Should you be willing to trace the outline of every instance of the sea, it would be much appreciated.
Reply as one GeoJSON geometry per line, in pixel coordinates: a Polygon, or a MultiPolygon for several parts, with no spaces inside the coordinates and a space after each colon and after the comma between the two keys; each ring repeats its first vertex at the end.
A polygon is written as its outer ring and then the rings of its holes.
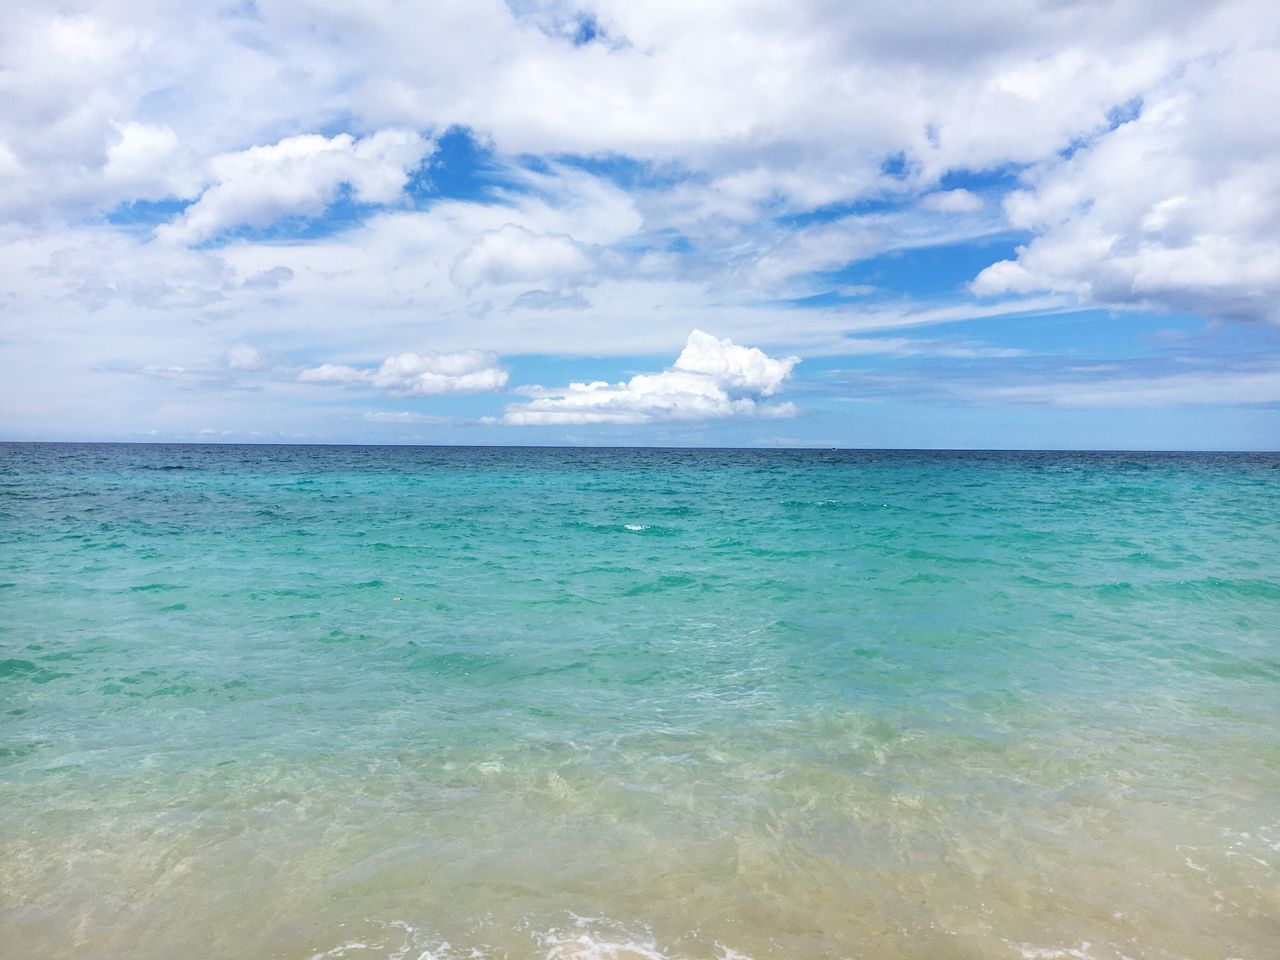
{"type": "Polygon", "coordinates": [[[9,444],[0,446],[0,956],[14,960],[517,960],[1123,960],[1275,960],[1280,947],[1280,454],[9,444]]]}

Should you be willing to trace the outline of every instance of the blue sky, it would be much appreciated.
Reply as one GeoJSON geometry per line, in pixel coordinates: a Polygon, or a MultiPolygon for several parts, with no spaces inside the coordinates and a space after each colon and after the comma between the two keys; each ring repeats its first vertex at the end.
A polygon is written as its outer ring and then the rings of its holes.
{"type": "Polygon", "coordinates": [[[868,4],[443,2],[344,8],[293,0],[236,5],[19,3],[0,28],[0,439],[942,447],[1275,449],[1280,446],[1280,166],[1280,14],[1267,2],[868,4]]]}

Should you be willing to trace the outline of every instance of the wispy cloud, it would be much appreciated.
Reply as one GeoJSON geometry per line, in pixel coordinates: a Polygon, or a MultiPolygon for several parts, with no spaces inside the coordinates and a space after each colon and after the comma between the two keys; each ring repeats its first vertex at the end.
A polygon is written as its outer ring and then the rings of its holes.
{"type": "Polygon", "coordinates": [[[1002,402],[1048,404],[1062,406],[1116,408],[1190,406],[1252,405],[1280,403],[1280,365],[1253,371],[1199,371],[1148,377],[1124,376],[1104,376],[1081,380],[1000,386],[971,385],[962,391],[971,399],[1002,402]]]}

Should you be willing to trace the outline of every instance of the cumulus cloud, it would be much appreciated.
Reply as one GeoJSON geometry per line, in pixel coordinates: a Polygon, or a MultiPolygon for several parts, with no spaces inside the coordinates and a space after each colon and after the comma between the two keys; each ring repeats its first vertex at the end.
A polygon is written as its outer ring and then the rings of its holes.
{"type": "Polygon", "coordinates": [[[259,146],[214,157],[208,162],[208,175],[213,184],[175,220],[156,229],[157,239],[180,243],[196,243],[238,225],[265,226],[285,216],[319,216],[336,198],[341,185],[349,185],[356,201],[385,205],[398,199],[411,173],[431,151],[432,144],[414,131],[384,130],[360,140],[346,133],[330,137],[312,134],[289,137],[269,146],[259,146]]]}
{"type": "Polygon", "coordinates": [[[1046,164],[1029,174],[1027,186],[1006,197],[1005,209],[1010,222],[1037,235],[1011,260],[999,261],[981,272],[971,285],[975,293],[986,295],[1044,290],[1068,292],[1097,305],[1194,313],[1217,319],[1280,321],[1280,165],[1280,117],[1260,104],[1280,101],[1280,50],[1252,50],[1193,65],[1151,92],[1138,115],[1067,158],[1046,164]]]}
{"type": "Polygon", "coordinates": [[[531,284],[546,283],[557,286],[584,279],[593,269],[592,261],[585,248],[568,235],[538,234],[520,225],[509,223],[499,229],[486,232],[458,258],[451,273],[455,283],[468,290],[482,285],[531,284]]]}
{"type": "Polygon", "coordinates": [[[326,363],[314,368],[304,369],[298,377],[302,382],[340,384],[364,384],[397,396],[432,396],[453,393],[479,392],[501,390],[507,385],[508,372],[499,366],[496,355],[483,351],[469,350],[453,353],[402,353],[389,357],[374,369],[357,368],[347,365],[326,363]]]}
{"type": "Polygon", "coordinates": [[[614,384],[602,381],[572,383],[563,389],[525,388],[533,399],[526,403],[509,406],[503,419],[508,424],[528,425],[612,423],[625,424],[734,417],[787,417],[798,412],[791,403],[761,403],[759,399],[777,394],[800,358],[773,359],[757,348],[748,348],[694,329],[672,367],[659,373],[638,375],[614,384]]]}
{"type": "Polygon", "coordinates": [[[117,152],[113,184],[103,174],[111,159],[111,147],[128,138],[129,124],[115,124],[134,116],[133,101],[139,95],[133,78],[145,44],[144,32],[135,24],[21,1],[6,6],[4,28],[0,30],[0,94],[6,106],[0,113],[0,177],[9,174],[0,192],[0,221],[45,222],[67,219],[111,206],[122,198],[118,183],[121,162],[130,159],[117,152]]]}
{"type": "Polygon", "coordinates": [[[728,339],[719,339],[700,330],[693,330],[674,365],[676,372],[708,377],[730,393],[752,394],[767,397],[777,393],[800,359],[794,356],[779,360],[771,358],[757,348],[749,348],[737,345],[728,339]]]}
{"type": "Polygon", "coordinates": [[[132,199],[154,200],[171,197],[184,198],[197,194],[203,186],[200,176],[193,168],[189,157],[183,156],[176,133],[168,126],[129,121],[111,124],[119,138],[107,149],[103,177],[104,181],[132,199]]]}

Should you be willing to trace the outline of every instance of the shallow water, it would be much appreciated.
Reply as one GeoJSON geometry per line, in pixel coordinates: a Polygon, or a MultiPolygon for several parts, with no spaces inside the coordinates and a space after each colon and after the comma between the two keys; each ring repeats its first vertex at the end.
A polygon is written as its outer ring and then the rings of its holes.
{"type": "Polygon", "coordinates": [[[1280,937],[1280,456],[39,445],[3,445],[0,461],[0,955],[35,958],[819,958],[1272,958],[1280,937]]]}

